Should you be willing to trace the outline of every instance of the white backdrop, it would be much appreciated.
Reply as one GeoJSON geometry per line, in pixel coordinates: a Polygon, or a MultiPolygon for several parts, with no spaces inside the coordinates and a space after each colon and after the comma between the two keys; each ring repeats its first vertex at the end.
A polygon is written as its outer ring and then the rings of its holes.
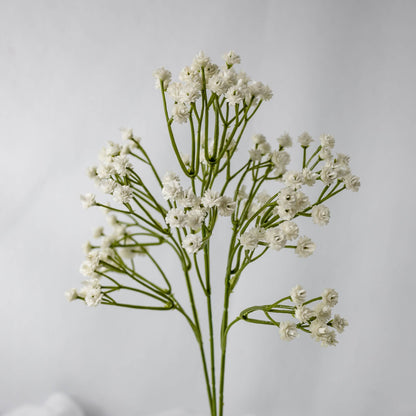
{"type": "Polygon", "coordinates": [[[358,194],[345,193],[329,204],[333,216],[328,228],[310,227],[308,234],[318,244],[315,255],[301,260],[287,252],[271,256],[249,270],[230,308],[235,315],[245,306],[267,302],[284,295],[298,282],[313,293],[332,286],[340,292],[339,312],[351,322],[336,348],[322,348],[306,335],[291,343],[283,343],[274,329],[240,324],[233,329],[229,344],[226,407],[227,416],[250,414],[261,416],[276,415],[415,415],[414,377],[416,338],[413,331],[415,281],[414,277],[415,199],[414,170],[416,118],[415,96],[416,34],[416,3],[411,1],[181,1],[90,1],[2,0],[0,4],[0,88],[1,192],[0,413],[25,402],[40,402],[55,390],[64,391],[77,400],[90,416],[141,416],[171,408],[188,408],[204,414],[207,406],[197,347],[182,319],[174,313],[138,312],[66,303],[62,292],[83,280],[77,271],[83,256],[80,246],[103,219],[100,210],[82,211],[78,194],[95,190],[85,173],[107,140],[119,139],[119,127],[133,127],[161,168],[174,168],[165,130],[159,93],[153,89],[152,70],[164,65],[176,74],[201,49],[218,62],[225,51],[233,49],[242,56],[242,70],[271,86],[276,96],[260,110],[249,133],[261,132],[272,140],[286,130],[294,136],[306,130],[316,137],[327,131],[337,138],[336,150],[350,154],[353,171],[361,177],[362,187],[358,194]]]}

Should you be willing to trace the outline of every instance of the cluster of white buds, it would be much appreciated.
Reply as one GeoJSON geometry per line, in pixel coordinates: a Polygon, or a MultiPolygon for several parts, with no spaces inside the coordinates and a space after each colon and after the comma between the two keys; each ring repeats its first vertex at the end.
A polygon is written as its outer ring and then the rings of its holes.
{"type": "Polygon", "coordinates": [[[182,245],[190,255],[195,253],[202,247],[202,237],[195,233],[199,231],[204,223],[205,219],[211,210],[216,210],[220,216],[229,217],[235,212],[236,203],[233,199],[227,196],[221,195],[216,191],[208,188],[201,197],[196,196],[191,187],[185,190],[183,189],[178,175],[174,173],[166,173],[162,181],[162,194],[165,199],[176,204],[167,213],[165,219],[166,224],[172,228],[189,228],[192,232],[186,236],[182,245]]]}
{"type": "Polygon", "coordinates": [[[306,301],[306,292],[299,284],[290,291],[290,298],[295,305],[294,313],[293,314],[298,323],[288,321],[280,323],[279,333],[282,340],[291,340],[297,337],[299,328],[310,333],[311,337],[323,346],[334,346],[337,344],[336,333],[332,328],[334,328],[338,333],[342,333],[348,324],[347,320],[336,314],[332,317],[332,309],[338,302],[338,293],[333,289],[325,289],[321,296],[310,301],[306,301]],[[308,307],[310,303],[320,300],[313,309],[308,307]]]}
{"type": "Polygon", "coordinates": [[[180,73],[179,78],[181,82],[171,82],[171,73],[162,67],[153,72],[155,79],[157,88],[163,88],[174,102],[171,113],[173,121],[181,124],[187,122],[189,118],[191,106],[194,105],[204,91],[209,91],[217,97],[224,98],[227,103],[232,106],[238,105],[242,105],[246,107],[252,107],[257,105],[259,101],[266,101],[271,99],[273,94],[269,87],[260,82],[251,80],[245,72],[238,72],[234,69],[234,65],[240,63],[240,58],[233,50],[223,56],[225,64],[222,68],[211,62],[211,58],[207,57],[202,51],[195,56],[191,65],[184,67],[180,73]]]}
{"type": "MultiPolygon", "coordinates": [[[[299,228],[292,220],[299,216],[309,216],[315,224],[322,226],[329,224],[330,214],[329,208],[318,199],[315,203],[311,203],[309,198],[301,189],[305,186],[311,187],[321,181],[327,188],[331,185],[343,185],[347,190],[358,191],[360,184],[359,178],[351,173],[348,156],[338,153],[336,157],[332,156],[331,152],[335,144],[335,139],[331,136],[325,134],[320,137],[320,144],[309,162],[314,162],[313,167],[307,167],[304,159],[302,171],[287,170],[287,166],[290,162],[290,155],[285,149],[292,146],[293,141],[289,134],[285,133],[277,139],[279,145],[278,149],[272,150],[272,147],[263,134],[256,134],[251,138],[254,144],[253,148],[249,150],[249,157],[252,162],[265,167],[268,163],[273,172],[274,178],[286,185],[273,196],[264,191],[259,192],[249,202],[245,186],[240,189],[237,199],[241,201],[247,200],[249,204],[248,216],[257,216],[256,226],[249,229],[240,234],[240,243],[245,250],[252,251],[256,249],[259,244],[266,245],[275,250],[285,247],[288,241],[297,239],[299,235],[299,228]],[[274,215],[271,227],[264,226],[264,214],[270,206],[268,216],[274,215]],[[316,160],[312,161],[315,155],[316,160]],[[323,162],[323,166],[318,165],[323,162]]],[[[299,238],[295,246],[291,246],[300,257],[307,257],[315,251],[315,245],[308,237],[304,236],[299,238]]],[[[308,148],[313,141],[312,137],[306,132],[299,136],[298,141],[303,149],[308,148]]]]}
{"type": "Polygon", "coordinates": [[[107,216],[107,220],[112,229],[112,233],[106,234],[102,226],[96,228],[93,232],[93,238],[99,241],[93,245],[88,241],[83,246],[86,258],[81,264],[80,269],[80,273],[87,278],[80,289],[72,289],[64,293],[69,301],[79,298],[83,299],[88,306],[97,306],[102,300],[101,286],[100,282],[102,275],[112,268],[115,264],[115,258],[118,256],[125,259],[131,259],[138,255],[143,255],[143,248],[135,243],[129,234],[127,225],[119,222],[115,215],[106,212],[107,216]]]}
{"type": "MultiPolygon", "coordinates": [[[[140,138],[133,135],[132,129],[121,129],[122,144],[116,143],[112,141],[108,142],[107,146],[102,149],[99,155],[100,166],[93,166],[88,169],[88,176],[93,179],[102,192],[112,195],[114,201],[121,204],[129,203],[133,195],[133,191],[125,179],[129,174],[129,170],[133,168],[128,156],[137,148],[141,140],[140,138]]],[[[87,208],[96,204],[95,195],[89,193],[81,196],[83,207],[87,208]]]]}

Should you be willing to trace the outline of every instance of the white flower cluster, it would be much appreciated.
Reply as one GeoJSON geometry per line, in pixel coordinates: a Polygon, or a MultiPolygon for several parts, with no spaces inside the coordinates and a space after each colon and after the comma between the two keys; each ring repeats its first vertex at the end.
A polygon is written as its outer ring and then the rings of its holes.
{"type": "Polygon", "coordinates": [[[356,192],[359,190],[360,185],[360,181],[358,177],[351,174],[351,170],[349,164],[349,156],[339,153],[335,157],[332,155],[332,151],[335,145],[335,137],[325,134],[320,136],[321,148],[319,154],[319,158],[326,163],[321,169],[319,179],[326,185],[330,185],[337,180],[341,180],[347,189],[356,192]]]}
{"type": "Polygon", "coordinates": [[[105,234],[104,227],[99,227],[94,230],[93,237],[100,240],[98,245],[94,246],[89,242],[85,243],[83,247],[87,258],[81,264],[80,269],[80,273],[87,278],[80,289],[72,289],[66,292],[65,295],[69,301],[82,298],[88,306],[97,306],[102,300],[101,286],[100,282],[101,274],[109,270],[107,264],[112,265],[114,262],[115,251],[122,258],[130,259],[137,255],[143,254],[142,247],[134,245],[127,232],[127,226],[119,222],[114,215],[107,215],[108,224],[112,226],[112,232],[109,234],[105,234]]]}
{"type": "Polygon", "coordinates": [[[182,244],[186,251],[191,254],[195,253],[202,247],[202,237],[198,234],[192,232],[199,232],[210,209],[216,209],[221,216],[230,216],[235,212],[236,203],[232,198],[225,196],[220,196],[219,193],[211,189],[206,190],[202,197],[197,197],[191,188],[184,190],[180,182],[179,176],[174,173],[166,173],[162,181],[162,194],[165,199],[175,203],[175,207],[171,208],[167,213],[165,220],[166,224],[173,228],[184,228],[188,227],[192,233],[187,235],[182,244]]]}
{"type": "MultiPolygon", "coordinates": [[[[114,201],[118,203],[129,203],[132,197],[133,191],[129,185],[123,184],[121,179],[127,175],[132,166],[129,160],[128,156],[137,146],[141,139],[133,135],[132,129],[121,129],[121,136],[124,143],[121,144],[109,141],[107,146],[102,149],[99,155],[99,159],[101,163],[98,167],[94,166],[89,168],[88,172],[88,176],[93,179],[97,185],[104,193],[112,195],[114,201]]],[[[95,195],[91,194],[81,195],[82,206],[86,208],[96,205],[95,195]]]]}
{"type": "Polygon", "coordinates": [[[229,104],[233,106],[237,105],[252,106],[256,105],[259,101],[266,101],[271,99],[273,94],[269,87],[260,82],[253,81],[243,72],[236,72],[233,66],[240,63],[240,57],[232,50],[223,56],[226,66],[220,67],[211,62],[211,58],[207,57],[202,51],[195,56],[191,65],[184,67],[180,73],[179,78],[181,82],[171,82],[171,73],[162,67],[153,72],[155,79],[157,88],[163,87],[164,89],[174,102],[172,109],[172,116],[174,121],[181,124],[187,122],[190,112],[190,106],[198,100],[201,96],[202,91],[209,90],[213,94],[219,97],[223,97],[229,104]]]}
{"type": "MultiPolygon", "coordinates": [[[[324,161],[324,165],[321,170],[316,172],[307,166],[300,171],[287,171],[287,166],[290,162],[290,155],[284,150],[292,146],[293,140],[287,132],[277,139],[280,148],[273,150],[264,135],[258,134],[251,137],[255,147],[249,150],[250,161],[262,163],[269,161],[274,169],[273,173],[276,178],[283,182],[285,186],[273,197],[264,191],[258,193],[250,203],[248,215],[253,216],[266,205],[272,208],[272,212],[276,220],[283,220],[278,226],[267,229],[259,227],[253,227],[240,235],[240,243],[248,252],[256,249],[259,243],[266,244],[270,248],[277,250],[284,248],[288,240],[294,240],[298,238],[299,232],[298,226],[291,221],[301,213],[311,217],[314,223],[321,226],[328,225],[330,218],[330,212],[328,207],[319,202],[312,204],[306,194],[301,191],[302,186],[312,187],[319,180],[326,185],[330,185],[335,182],[344,184],[347,190],[357,191],[360,185],[359,178],[351,173],[348,156],[339,153],[333,158],[331,151],[335,144],[335,139],[331,136],[323,134],[320,138],[321,143],[316,153],[319,153],[317,162],[324,161]]],[[[315,245],[308,237],[304,236],[297,241],[295,253],[302,257],[307,257],[315,251],[315,245]]],[[[297,138],[302,147],[306,148],[314,141],[306,131],[297,138]]],[[[243,200],[249,198],[243,186],[238,193],[238,199],[243,200]]]]}
{"type": "Polygon", "coordinates": [[[299,284],[290,291],[290,297],[295,306],[295,310],[294,315],[299,323],[291,322],[282,322],[279,329],[280,337],[284,340],[292,340],[298,336],[297,328],[300,324],[305,329],[309,331],[313,339],[321,343],[322,346],[334,346],[338,342],[336,338],[336,333],[333,328],[339,333],[343,332],[348,323],[345,319],[336,314],[331,320],[332,308],[338,303],[338,293],[333,289],[325,289],[321,296],[321,302],[317,303],[314,309],[311,309],[305,305],[306,296],[306,292],[299,284]]]}

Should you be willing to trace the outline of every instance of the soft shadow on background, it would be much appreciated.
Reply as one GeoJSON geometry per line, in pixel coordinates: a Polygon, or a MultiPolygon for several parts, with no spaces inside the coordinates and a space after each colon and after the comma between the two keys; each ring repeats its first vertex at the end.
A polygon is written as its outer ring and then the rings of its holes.
{"type": "MultiPolygon", "coordinates": [[[[336,136],[336,150],[350,155],[353,172],[361,177],[362,187],[358,194],[346,193],[329,203],[332,218],[327,228],[309,227],[306,233],[318,244],[314,256],[300,260],[288,252],[275,253],[248,270],[230,308],[233,315],[248,305],[266,303],[285,294],[299,282],[312,294],[331,286],[340,292],[339,312],[351,322],[336,348],[322,348],[306,336],[284,344],[275,329],[237,325],[230,339],[226,395],[226,416],[287,414],[292,415],[415,415],[414,381],[416,340],[412,326],[416,286],[414,278],[415,199],[414,172],[416,117],[415,97],[416,31],[416,3],[411,1],[182,1],[1,1],[0,6],[0,74],[1,202],[0,413],[23,403],[40,403],[55,390],[68,393],[92,416],[142,416],[172,408],[187,408],[203,414],[207,408],[198,350],[185,323],[173,313],[136,312],[99,307],[95,309],[65,302],[63,291],[80,284],[79,265],[83,259],[81,244],[91,237],[92,229],[104,220],[100,210],[82,211],[78,194],[96,190],[84,171],[96,162],[98,153],[108,140],[118,140],[120,127],[132,127],[162,170],[176,170],[165,129],[159,93],[153,89],[152,70],[163,65],[177,75],[201,48],[218,63],[223,53],[233,49],[242,56],[241,70],[271,86],[276,96],[263,106],[247,135],[261,132],[272,141],[286,130],[295,137],[307,129],[315,138],[324,132],[336,136]]],[[[220,255],[216,264],[219,286],[222,280],[220,255]]],[[[221,252],[222,240],[217,235],[216,245],[221,252]]]]}

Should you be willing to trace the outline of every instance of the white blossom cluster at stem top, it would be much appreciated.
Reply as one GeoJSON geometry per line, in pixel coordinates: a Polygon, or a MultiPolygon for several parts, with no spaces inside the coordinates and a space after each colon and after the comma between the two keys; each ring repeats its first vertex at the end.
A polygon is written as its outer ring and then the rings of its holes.
{"type": "Polygon", "coordinates": [[[221,67],[211,62],[211,58],[207,57],[202,51],[195,56],[191,65],[183,68],[180,73],[179,78],[181,82],[171,82],[172,77],[170,72],[164,68],[160,68],[154,71],[155,82],[156,88],[163,88],[174,102],[172,109],[172,116],[174,121],[178,123],[184,123],[188,121],[190,110],[190,106],[196,102],[201,96],[201,92],[205,90],[209,91],[217,97],[223,97],[228,104],[234,106],[236,105],[253,106],[257,105],[259,101],[266,101],[271,99],[273,94],[269,87],[260,82],[251,80],[246,73],[236,71],[233,66],[240,63],[241,59],[234,51],[230,51],[223,56],[226,65],[221,67]]]}

